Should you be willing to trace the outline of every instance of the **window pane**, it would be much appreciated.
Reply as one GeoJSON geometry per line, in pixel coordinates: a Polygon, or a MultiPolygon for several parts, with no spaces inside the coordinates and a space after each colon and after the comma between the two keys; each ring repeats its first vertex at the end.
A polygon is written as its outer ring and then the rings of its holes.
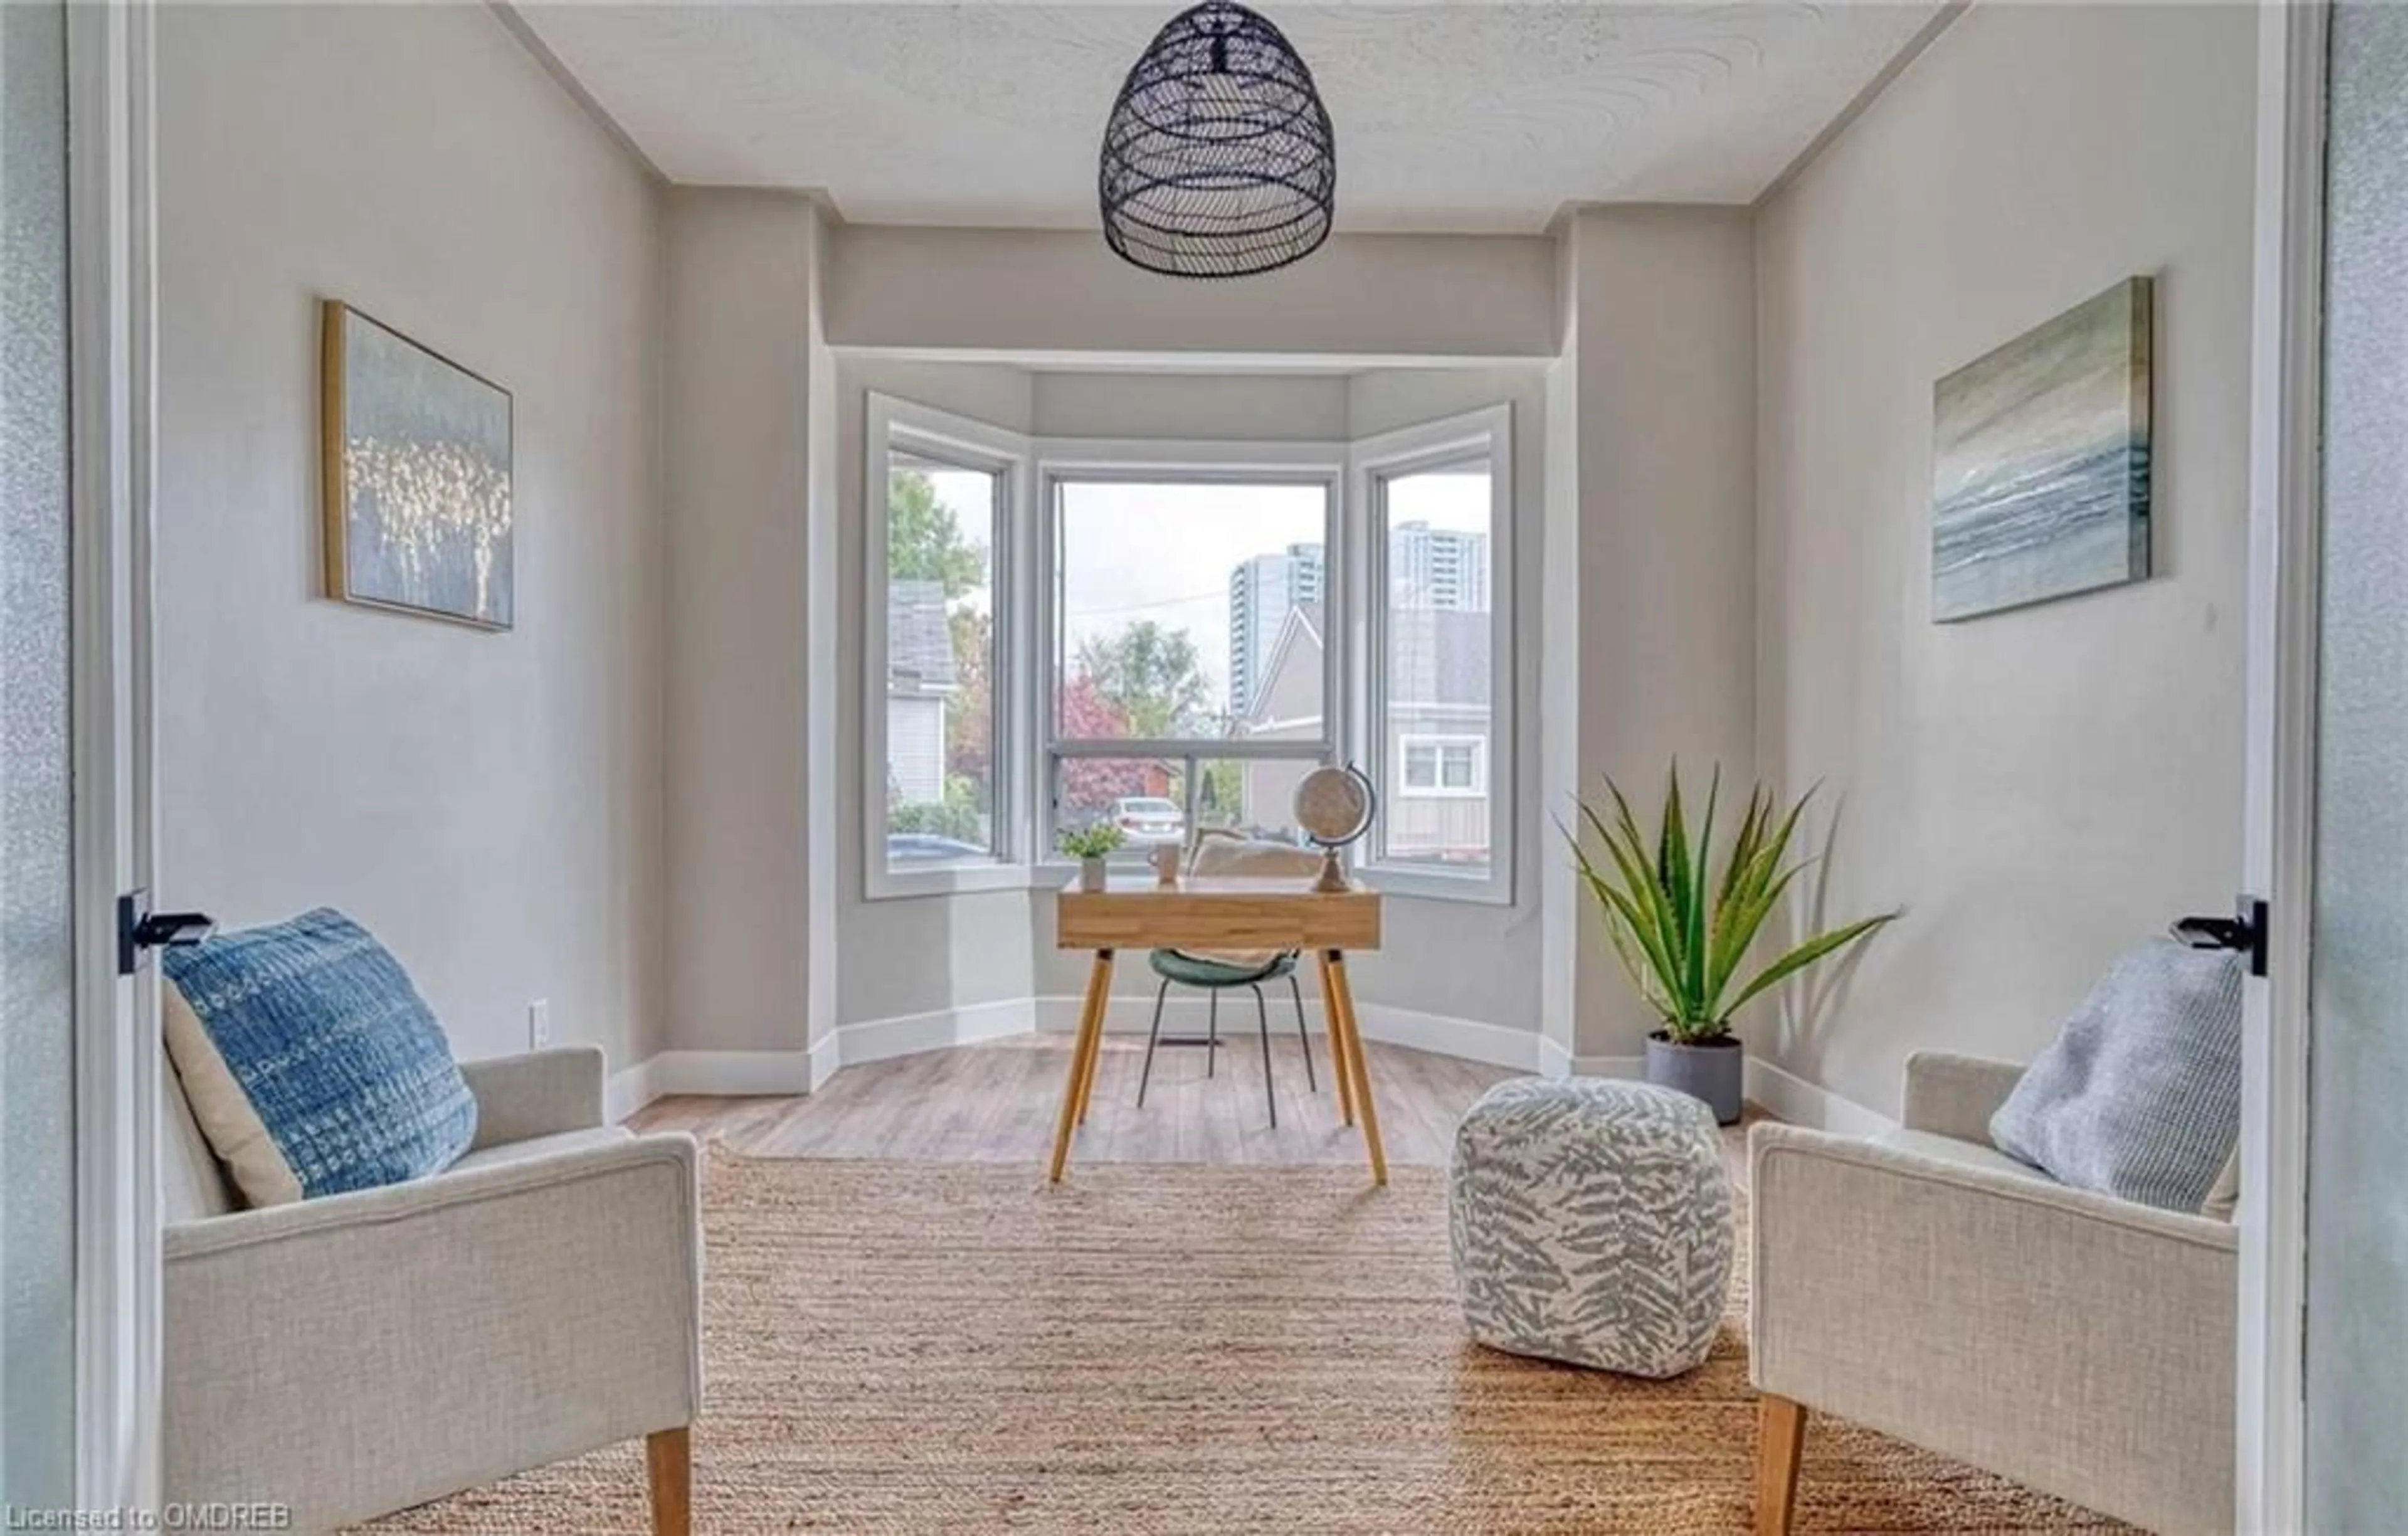
{"type": "Polygon", "coordinates": [[[1383,479],[1376,510],[1387,574],[1379,687],[1385,725],[1388,782],[1383,787],[1380,857],[1391,862],[1423,863],[1484,873],[1490,861],[1492,823],[1485,769],[1490,741],[1493,624],[1489,552],[1492,512],[1490,466],[1484,457],[1383,479]]]}
{"type": "Polygon", "coordinates": [[[1296,787],[1305,775],[1323,764],[1319,755],[1296,759],[1201,760],[1197,764],[1197,822],[1199,827],[1229,829],[1254,839],[1293,843],[1300,841],[1292,812],[1296,787]]]}
{"type": "Polygon", "coordinates": [[[1324,739],[1322,604],[1327,499],[1323,484],[1216,483],[1082,480],[1060,482],[1056,489],[1055,732],[1061,739],[1219,739],[1239,736],[1318,741],[1324,739]]]}
{"type": "Polygon", "coordinates": [[[1161,844],[1183,844],[1187,838],[1187,764],[1183,759],[1064,757],[1054,760],[1053,832],[1057,843],[1061,833],[1104,823],[1118,825],[1124,834],[1124,845],[1112,857],[1123,863],[1142,862],[1161,844]]]}
{"type": "Polygon", "coordinates": [[[960,468],[897,450],[889,454],[885,816],[887,866],[898,870],[995,859],[995,599],[994,538],[1000,496],[998,477],[989,471],[960,468]]]}

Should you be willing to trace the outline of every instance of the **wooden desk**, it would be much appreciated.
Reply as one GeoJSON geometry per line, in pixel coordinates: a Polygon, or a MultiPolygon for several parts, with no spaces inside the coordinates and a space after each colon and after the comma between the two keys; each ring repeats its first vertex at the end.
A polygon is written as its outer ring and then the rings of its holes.
{"type": "Polygon", "coordinates": [[[1062,1180],[1075,1131],[1084,1122],[1093,1089],[1116,950],[1136,949],[1313,951],[1319,969],[1341,1121],[1352,1127],[1359,1115],[1374,1184],[1387,1184],[1386,1163],[1344,960],[1347,950],[1376,950],[1381,942],[1381,897],[1366,886],[1330,895],[1312,891],[1306,878],[1197,877],[1161,887],[1151,873],[1116,877],[1105,892],[1082,892],[1075,881],[1057,895],[1057,947],[1095,952],[1052,1156],[1050,1180],[1062,1180]]]}

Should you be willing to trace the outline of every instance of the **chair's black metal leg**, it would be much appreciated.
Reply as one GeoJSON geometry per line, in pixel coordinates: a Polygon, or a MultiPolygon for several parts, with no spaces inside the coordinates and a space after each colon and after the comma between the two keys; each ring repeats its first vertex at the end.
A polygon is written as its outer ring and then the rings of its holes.
{"type": "Polygon", "coordinates": [[[1288,976],[1295,1005],[1297,1026],[1308,1080],[1309,1092],[1317,1093],[1317,1086],[1299,984],[1292,969],[1288,976]]]}
{"type": "Polygon", "coordinates": [[[1208,990],[1209,1008],[1208,1014],[1208,1036],[1207,1042],[1208,1078],[1214,1076],[1217,1063],[1217,1013],[1218,987],[1208,990]]]}
{"type": "Polygon", "coordinates": [[[1266,1090],[1270,1127],[1276,1129],[1277,1126],[1276,1094],[1273,1077],[1267,1005],[1259,984],[1251,984],[1250,989],[1254,994],[1257,1005],[1259,1036],[1266,1076],[1266,1090]]]}
{"type": "Polygon", "coordinates": [[[1141,1109],[1144,1104],[1151,1068],[1159,1038],[1164,1006],[1169,983],[1166,978],[1158,988],[1156,1005],[1149,1033],[1149,1040],[1141,1069],[1140,1083],[1136,1105],[1141,1109]]]}

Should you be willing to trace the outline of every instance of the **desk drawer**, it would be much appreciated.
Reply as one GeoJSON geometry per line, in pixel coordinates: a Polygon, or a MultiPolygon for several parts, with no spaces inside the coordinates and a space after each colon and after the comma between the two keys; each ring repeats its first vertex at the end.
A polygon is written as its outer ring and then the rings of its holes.
{"type": "Polygon", "coordinates": [[[1065,891],[1057,897],[1057,948],[1078,950],[1176,948],[1193,950],[1377,950],[1381,941],[1381,907],[1378,894],[1363,890],[1333,895],[1291,892],[1257,894],[1109,890],[1094,893],[1065,891]]]}

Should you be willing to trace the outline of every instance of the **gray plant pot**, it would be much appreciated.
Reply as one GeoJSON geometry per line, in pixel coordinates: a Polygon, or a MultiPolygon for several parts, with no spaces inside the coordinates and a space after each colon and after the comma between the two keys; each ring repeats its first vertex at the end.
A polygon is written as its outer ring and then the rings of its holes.
{"type": "Polygon", "coordinates": [[[1675,1042],[1659,1031],[1650,1035],[1645,1043],[1645,1074],[1647,1082],[1686,1093],[1706,1102],[1721,1125],[1738,1124],[1742,1113],[1744,1047],[1734,1036],[1710,1043],[1685,1044],[1675,1042]]]}

